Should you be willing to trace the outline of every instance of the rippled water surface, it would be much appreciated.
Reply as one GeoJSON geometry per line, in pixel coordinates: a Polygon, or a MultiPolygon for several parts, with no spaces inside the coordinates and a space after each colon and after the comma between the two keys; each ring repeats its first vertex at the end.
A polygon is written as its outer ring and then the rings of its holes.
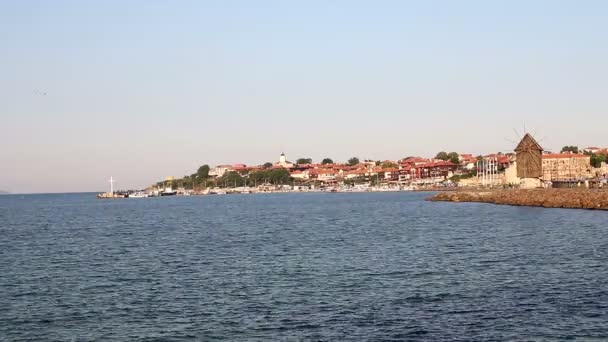
{"type": "Polygon", "coordinates": [[[0,196],[0,341],[69,341],[114,340],[176,341],[184,340],[273,341],[434,341],[507,340],[608,339],[608,212],[514,207],[480,204],[424,202],[425,193],[358,193],[349,194],[298,194],[240,195],[112,200],[98,200],[91,194],[0,196]]]}

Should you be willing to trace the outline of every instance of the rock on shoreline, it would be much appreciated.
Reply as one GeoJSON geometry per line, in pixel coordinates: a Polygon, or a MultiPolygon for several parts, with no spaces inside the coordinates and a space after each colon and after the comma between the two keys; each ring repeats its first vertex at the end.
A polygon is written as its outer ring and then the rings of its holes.
{"type": "Polygon", "coordinates": [[[608,190],[598,189],[533,189],[529,190],[519,189],[503,189],[499,190],[488,190],[441,192],[427,199],[433,201],[468,202],[479,202],[505,205],[526,206],[532,206],[550,208],[596,209],[603,210],[608,210],[608,190]]]}

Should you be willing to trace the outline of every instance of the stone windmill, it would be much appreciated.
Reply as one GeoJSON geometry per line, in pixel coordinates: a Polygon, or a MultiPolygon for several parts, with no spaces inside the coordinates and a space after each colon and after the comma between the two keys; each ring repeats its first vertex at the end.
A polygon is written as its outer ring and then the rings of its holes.
{"type": "Polygon", "coordinates": [[[543,149],[530,133],[526,133],[515,149],[516,154],[517,172],[517,177],[521,178],[520,186],[525,187],[532,188],[541,186],[540,178],[542,177],[542,155],[543,149]]]}

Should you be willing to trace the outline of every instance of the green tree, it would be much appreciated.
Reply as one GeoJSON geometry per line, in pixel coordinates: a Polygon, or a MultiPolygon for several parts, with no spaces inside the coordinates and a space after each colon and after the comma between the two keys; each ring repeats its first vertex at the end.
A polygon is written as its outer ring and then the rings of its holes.
{"type": "Polygon", "coordinates": [[[575,153],[575,154],[580,152],[577,146],[565,146],[561,148],[561,153],[570,152],[575,153]]]}
{"type": "Polygon", "coordinates": [[[381,166],[383,169],[394,168],[398,168],[398,165],[390,161],[386,161],[381,164],[381,166]]]}
{"type": "Polygon", "coordinates": [[[263,167],[267,169],[272,167],[273,165],[272,163],[268,162],[267,162],[263,164],[263,167]]]}
{"type": "Polygon", "coordinates": [[[238,172],[232,171],[231,171],[224,173],[218,180],[218,184],[221,186],[230,187],[239,186],[243,186],[245,183],[244,179],[238,172]]]}
{"type": "Polygon", "coordinates": [[[206,164],[199,167],[196,174],[199,179],[204,180],[202,179],[206,179],[209,177],[209,173],[210,169],[209,165],[206,164]]]}
{"type": "Polygon", "coordinates": [[[369,177],[369,182],[371,186],[375,186],[379,184],[381,181],[380,177],[376,175],[369,177]]]}
{"type": "Polygon", "coordinates": [[[436,154],[435,159],[446,160],[448,160],[449,159],[448,154],[447,152],[443,151],[440,152],[436,154]]]}
{"type": "Polygon", "coordinates": [[[360,163],[359,158],[355,157],[353,157],[348,160],[348,165],[353,166],[357,165],[358,164],[360,163]]]}
{"type": "Polygon", "coordinates": [[[447,154],[447,156],[449,161],[455,164],[460,164],[459,155],[459,154],[455,152],[451,152],[447,154]]]}
{"type": "Polygon", "coordinates": [[[249,184],[262,184],[267,182],[273,184],[286,184],[290,183],[292,179],[288,170],[281,168],[280,169],[276,169],[262,170],[256,171],[249,174],[249,184]]]}
{"type": "Polygon", "coordinates": [[[190,179],[192,188],[195,188],[200,182],[198,178],[198,173],[194,173],[189,176],[185,176],[184,178],[189,177],[190,179]]]}
{"type": "Polygon", "coordinates": [[[597,168],[601,167],[601,165],[604,161],[605,163],[607,159],[606,155],[600,154],[591,154],[590,157],[590,162],[592,167],[597,168]]]}
{"type": "Polygon", "coordinates": [[[192,180],[191,180],[189,175],[184,175],[179,181],[180,185],[186,189],[191,189],[192,187],[192,180]]]}
{"type": "Polygon", "coordinates": [[[249,183],[252,184],[262,184],[267,181],[267,175],[268,171],[266,170],[258,170],[260,171],[255,171],[250,173],[249,176],[249,183]]]}
{"type": "Polygon", "coordinates": [[[290,182],[291,178],[289,171],[285,169],[282,168],[280,169],[269,170],[269,179],[272,184],[286,184],[290,182]]]}
{"type": "Polygon", "coordinates": [[[324,158],[321,163],[321,164],[325,165],[328,164],[332,164],[334,163],[332,159],[328,158],[324,158]]]}
{"type": "Polygon", "coordinates": [[[312,164],[312,158],[298,158],[296,162],[296,164],[312,164]]]}

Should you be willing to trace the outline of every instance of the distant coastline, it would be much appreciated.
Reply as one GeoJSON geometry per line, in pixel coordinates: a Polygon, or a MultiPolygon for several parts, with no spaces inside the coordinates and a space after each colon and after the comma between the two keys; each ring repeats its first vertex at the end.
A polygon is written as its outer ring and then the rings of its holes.
{"type": "Polygon", "coordinates": [[[0,195],[6,195],[10,194],[10,192],[2,190],[0,190],[0,195]]]}

